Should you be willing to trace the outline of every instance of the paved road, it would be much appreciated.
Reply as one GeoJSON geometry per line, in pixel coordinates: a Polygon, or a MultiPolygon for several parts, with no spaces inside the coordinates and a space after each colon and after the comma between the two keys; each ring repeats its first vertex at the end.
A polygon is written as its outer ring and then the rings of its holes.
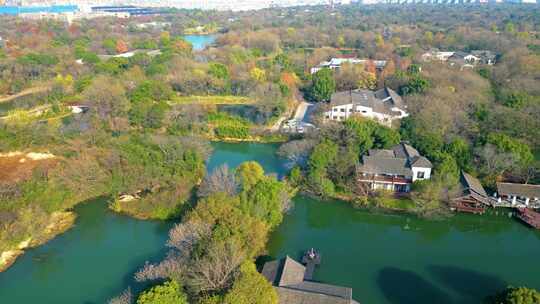
{"type": "Polygon", "coordinates": [[[309,109],[314,105],[305,101],[301,101],[296,110],[294,118],[303,122],[308,122],[309,115],[306,115],[309,113],[309,109]]]}

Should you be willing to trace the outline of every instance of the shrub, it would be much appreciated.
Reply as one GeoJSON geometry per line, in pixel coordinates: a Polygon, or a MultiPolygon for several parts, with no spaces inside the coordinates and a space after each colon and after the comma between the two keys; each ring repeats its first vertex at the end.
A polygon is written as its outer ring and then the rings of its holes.
{"type": "Polygon", "coordinates": [[[137,300],[137,304],[188,304],[187,297],[183,291],[180,285],[175,281],[169,281],[163,284],[153,287],[150,289],[141,293],[137,300]]]}

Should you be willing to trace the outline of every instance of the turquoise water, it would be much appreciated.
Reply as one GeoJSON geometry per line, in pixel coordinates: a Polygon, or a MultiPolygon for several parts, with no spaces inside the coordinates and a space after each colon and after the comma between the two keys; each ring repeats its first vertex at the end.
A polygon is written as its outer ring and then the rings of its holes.
{"type": "MultiPolygon", "coordinates": [[[[344,202],[322,202],[297,196],[294,209],[286,216],[282,225],[272,234],[269,244],[269,254],[276,258],[286,255],[298,258],[303,250],[314,246],[322,252],[322,265],[315,271],[315,279],[328,283],[353,287],[353,297],[365,304],[479,303],[484,296],[495,292],[509,284],[524,285],[540,289],[540,233],[504,216],[487,215],[483,216],[460,215],[446,221],[437,222],[421,220],[412,216],[376,214],[353,209],[344,202]]],[[[147,261],[157,261],[165,254],[164,245],[171,223],[139,220],[109,212],[103,199],[81,204],[75,210],[79,216],[75,227],[44,245],[27,251],[10,269],[0,275],[0,303],[27,304],[41,303],[72,304],[82,303],[87,304],[104,303],[130,285],[136,291],[145,286],[135,284],[132,278],[135,271],[147,261]]],[[[260,162],[267,172],[283,175],[286,171],[282,161],[274,156],[278,145],[215,143],[214,152],[208,164],[209,171],[225,162],[232,168],[244,161],[254,160],[260,162]]]]}
{"type": "Polygon", "coordinates": [[[29,250],[17,260],[11,268],[0,274],[0,303],[6,304],[65,303],[78,303],[93,304],[104,303],[113,296],[119,293],[130,284],[135,291],[143,287],[136,285],[133,279],[133,273],[148,260],[158,261],[164,254],[164,245],[171,223],[151,221],[141,221],[111,212],[106,207],[105,199],[99,199],[81,204],[74,209],[79,216],[73,228],[42,246],[29,250]]]}
{"type": "Polygon", "coordinates": [[[194,50],[202,50],[213,43],[215,42],[216,36],[214,35],[186,35],[185,34],[184,39],[192,44],[194,50]]]}

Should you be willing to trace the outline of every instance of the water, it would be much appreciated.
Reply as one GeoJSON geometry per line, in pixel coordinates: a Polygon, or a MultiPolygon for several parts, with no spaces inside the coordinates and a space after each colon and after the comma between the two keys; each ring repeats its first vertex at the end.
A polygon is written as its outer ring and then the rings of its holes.
{"type": "MultiPolygon", "coordinates": [[[[353,297],[363,303],[455,303],[459,304],[476,303],[484,296],[499,290],[508,284],[529,286],[540,289],[540,233],[504,216],[478,216],[460,215],[444,222],[431,222],[408,216],[374,214],[353,209],[343,202],[321,202],[297,196],[295,208],[272,235],[269,244],[269,253],[277,258],[287,255],[298,258],[302,250],[316,246],[322,253],[322,266],[315,271],[315,279],[328,283],[353,287],[353,297]]],[[[0,303],[32,304],[37,303],[76,304],[104,303],[129,285],[137,291],[143,287],[133,283],[133,274],[146,260],[157,261],[163,256],[167,232],[172,223],[137,220],[107,211],[104,199],[79,205],[75,210],[79,215],[76,226],[43,246],[29,250],[9,269],[0,275],[0,303]]],[[[275,157],[276,145],[242,143],[238,144],[216,143],[208,167],[210,171],[225,162],[232,168],[244,161],[254,160],[260,162],[266,171],[282,176],[286,171],[282,161],[275,157]]]]}
{"type": "Polygon", "coordinates": [[[194,50],[202,50],[208,46],[212,44],[213,44],[216,39],[216,35],[186,35],[182,37],[184,38],[184,39],[192,44],[194,50]]]}
{"type": "Polygon", "coordinates": [[[509,285],[519,286],[524,285],[540,289],[540,233],[504,216],[490,216],[460,215],[446,221],[438,222],[421,220],[411,216],[374,214],[366,211],[354,210],[345,202],[323,202],[297,196],[295,208],[273,234],[268,247],[270,255],[278,258],[287,255],[299,259],[303,250],[314,247],[320,250],[322,257],[321,266],[316,270],[314,279],[328,283],[352,287],[354,298],[362,303],[397,304],[439,303],[474,304],[481,303],[482,299],[499,291],[509,285]]]}
{"type": "Polygon", "coordinates": [[[164,254],[164,246],[171,223],[152,221],[142,221],[108,211],[105,199],[97,199],[77,206],[75,210],[79,216],[73,228],[42,246],[29,250],[17,260],[11,268],[0,274],[0,303],[16,303],[20,304],[43,303],[72,303],[99,304],[104,303],[113,296],[118,294],[130,284],[135,291],[142,288],[134,283],[133,274],[147,260],[159,260],[164,254]]]}
{"type": "Polygon", "coordinates": [[[240,143],[242,144],[232,143],[221,143],[213,143],[214,152],[207,165],[208,171],[213,171],[218,165],[227,164],[229,168],[234,168],[243,162],[250,161],[256,161],[262,166],[267,174],[277,174],[279,178],[283,177],[287,170],[284,162],[276,156],[276,151],[280,144],[240,143]]]}

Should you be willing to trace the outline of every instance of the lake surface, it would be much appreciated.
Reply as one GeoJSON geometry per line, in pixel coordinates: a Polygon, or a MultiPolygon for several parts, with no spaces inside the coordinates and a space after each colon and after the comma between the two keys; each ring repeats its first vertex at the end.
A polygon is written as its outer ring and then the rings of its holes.
{"type": "MultiPolygon", "coordinates": [[[[480,299],[510,284],[525,285],[540,289],[540,233],[502,215],[480,216],[459,215],[447,221],[437,222],[421,220],[411,216],[376,214],[353,209],[343,202],[322,202],[297,196],[295,207],[285,218],[283,224],[272,234],[269,246],[269,254],[277,258],[287,255],[296,258],[307,248],[316,247],[322,252],[322,265],[315,271],[315,279],[328,283],[353,287],[353,297],[363,304],[426,303],[479,303],[480,299]]],[[[104,303],[128,286],[139,291],[143,286],[133,283],[133,274],[146,260],[157,261],[163,256],[167,232],[172,223],[137,220],[107,211],[104,199],[82,204],[75,209],[79,216],[74,228],[44,245],[30,250],[18,259],[12,267],[0,275],[0,303],[31,304],[35,303],[76,304],[104,303]]],[[[278,145],[216,143],[207,167],[210,171],[225,162],[232,168],[244,161],[259,161],[265,170],[282,176],[287,171],[282,161],[274,156],[278,145]]]]}
{"type": "Polygon", "coordinates": [[[270,255],[277,257],[289,256],[299,259],[303,250],[314,247],[320,250],[322,257],[321,265],[315,272],[315,280],[353,288],[353,297],[362,303],[398,304],[443,303],[480,303],[484,297],[497,292],[508,285],[520,286],[524,285],[540,289],[540,233],[502,214],[479,216],[462,214],[441,222],[422,220],[412,216],[375,214],[353,209],[345,202],[323,202],[297,196],[295,208],[273,234],[268,247],[270,255]]]}
{"type": "Polygon", "coordinates": [[[27,304],[37,303],[74,304],[79,303],[92,304],[105,303],[113,296],[118,294],[129,285],[138,290],[142,287],[134,284],[133,273],[148,260],[157,260],[164,255],[164,246],[171,223],[152,221],[141,221],[111,212],[106,208],[106,199],[98,199],[78,205],[75,210],[79,216],[73,228],[42,246],[29,250],[17,260],[11,268],[0,274],[0,303],[27,304]]]}
{"type": "Polygon", "coordinates": [[[212,44],[213,44],[216,39],[216,35],[186,35],[182,37],[184,38],[184,39],[192,44],[194,50],[202,50],[208,46],[212,44]]]}

